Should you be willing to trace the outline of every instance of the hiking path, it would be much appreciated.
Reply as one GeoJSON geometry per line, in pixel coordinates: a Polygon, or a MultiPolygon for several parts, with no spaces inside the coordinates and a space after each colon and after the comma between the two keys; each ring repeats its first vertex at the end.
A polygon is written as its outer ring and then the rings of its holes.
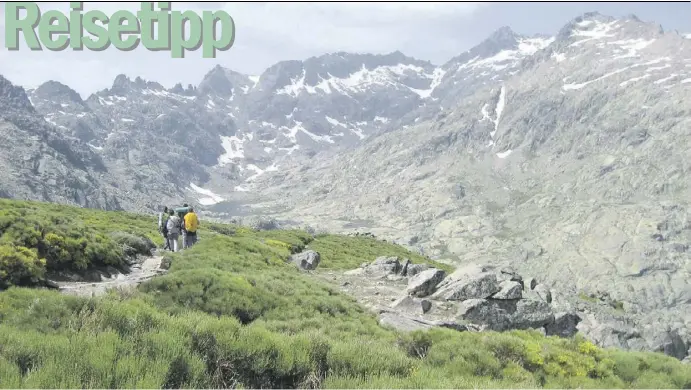
{"type": "Polygon", "coordinates": [[[151,256],[143,258],[141,263],[136,263],[130,266],[131,272],[127,273],[118,273],[100,282],[56,282],[60,292],[65,294],[89,297],[98,296],[106,294],[108,290],[133,288],[155,276],[162,274],[166,272],[161,266],[163,257],[160,251],[151,256]]]}

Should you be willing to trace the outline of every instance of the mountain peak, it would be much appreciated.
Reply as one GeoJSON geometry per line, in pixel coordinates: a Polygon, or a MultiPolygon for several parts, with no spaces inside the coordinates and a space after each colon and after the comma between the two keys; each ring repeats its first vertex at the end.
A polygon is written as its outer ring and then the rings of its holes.
{"type": "Polygon", "coordinates": [[[498,42],[511,42],[516,41],[519,37],[509,26],[503,26],[493,32],[486,40],[498,42]]]}
{"type": "Polygon", "coordinates": [[[456,63],[464,63],[474,58],[488,58],[493,56],[504,50],[515,50],[518,48],[519,42],[523,37],[521,35],[517,34],[508,26],[503,26],[496,30],[480,43],[469,50],[450,60],[447,64],[456,63]]]}
{"type": "Polygon", "coordinates": [[[205,75],[202,81],[199,85],[198,90],[201,94],[215,93],[221,96],[232,96],[234,88],[240,88],[247,87],[250,83],[249,77],[245,75],[217,64],[205,75]]]}
{"type": "Polygon", "coordinates": [[[137,76],[133,82],[129,77],[124,74],[120,74],[116,76],[116,77],[111,88],[108,92],[121,95],[124,95],[133,90],[151,89],[160,90],[166,89],[162,85],[156,82],[147,81],[142,78],[137,76]]]}
{"type": "Polygon", "coordinates": [[[35,95],[46,99],[63,101],[64,100],[71,101],[79,104],[83,104],[83,101],[80,95],[74,90],[68,86],[57,81],[50,80],[40,85],[34,92],[35,95]]]}
{"type": "Polygon", "coordinates": [[[620,27],[626,25],[634,25],[632,30],[630,26],[627,33],[630,35],[639,35],[644,31],[648,34],[663,34],[664,30],[659,24],[651,23],[643,21],[633,14],[631,14],[621,17],[615,17],[601,14],[598,12],[587,12],[570,21],[561,29],[557,35],[557,40],[567,40],[577,31],[592,30],[598,28],[605,28],[609,29],[611,27],[597,27],[606,24],[613,25],[616,21],[620,27]]]}
{"type": "Polygon", "coordinates": [[[111,90],[112,89],[118,89],[128,87],[131,82],[131,80],[124,74],[120,74],[115,77],[111,90]]]}
{"type": "Polygon", "coordinates": [[[7,111],[13,111],[12,109],[26,110],[33,113],[35,110],[28,97],[24,88],[14,85],[7,79],[0,75],[0,113],[3,113],[7,111]]]}
{"type": "Polygon", "coordinates": [[[190,84],[188,84],[187,88],[184,88],[181,83],[177,83],[174,87],[170,89],[170,92],[175,93],[181,95],[192,96],[196,95],[196,87],[190,84]]]}

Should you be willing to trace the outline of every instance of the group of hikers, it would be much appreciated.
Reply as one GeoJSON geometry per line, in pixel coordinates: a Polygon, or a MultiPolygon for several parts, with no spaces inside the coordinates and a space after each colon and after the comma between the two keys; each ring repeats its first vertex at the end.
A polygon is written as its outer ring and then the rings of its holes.
{"type": "Polygon", "coordinates": [[[170,250],[174,252],[179,252],[179,247],[178,239],[182,235],[182,249],[188,248],[194,245],[197,241],[197,230],[199,226],[199,220],[193,208],[184,203],[183,207],[173,209],[166,206],[159,216],[158,223],[159,231],[163,236],[165,240],[165,245],[164,250],[170,250]]]}

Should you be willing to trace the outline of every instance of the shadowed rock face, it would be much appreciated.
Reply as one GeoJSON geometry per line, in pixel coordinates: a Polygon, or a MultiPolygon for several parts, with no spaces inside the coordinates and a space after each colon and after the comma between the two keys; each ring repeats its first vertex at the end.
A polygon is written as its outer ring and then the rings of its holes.
{"type": "Polygon", "coordinates": [[[119,200],[107,192],[97,177],[107,175],[107,169],[101,157],[77,139],[61,133],[61,129],[49,124],[35,111],[23,89],[13,85],[6,79],[0,76],[0,135],[3,140],[3,152],[0,157],[0,169],[3,173],[0,177],[0,186],[3,197],[26,199],[37,199],[78,204],[83,206],[110,209],[120,209],[119,200]]]}
{"type": "Polygon", "coordinates": [[[552,288],[553,303],[569,308],[588,304],[595,319],[577,325],[600,333],[604,344],[680,349],[689,344],[691,248],[688,129],[691,41],[634,18],[619,19],[588,13],[565,25],[554,38],[521,36],[504,27],[467,52],[438,67],[397,53],[385,55],[334,53],[301,61],[281,61],[256,78],[215,67],[198,87],[167,89],[155,82],[118,75],[112,87],[82,100],[66,86],[51,82],[27,93],[0,77],[0,133],[4,138],[0,182],[4,196],[74,203],[93,207],[149,211],[161,204],[188,202],[218,210],[217,217],[230,218],[236,209],[336,231],[350,230],[364,222],[375,235],[411,244],[423,253],[457,262],[478,261],[499,266],[508,265],[552,288]],[[634,330],[653,326],[661,334],[677,334],[682,342],[642,343],[634,330]]]}

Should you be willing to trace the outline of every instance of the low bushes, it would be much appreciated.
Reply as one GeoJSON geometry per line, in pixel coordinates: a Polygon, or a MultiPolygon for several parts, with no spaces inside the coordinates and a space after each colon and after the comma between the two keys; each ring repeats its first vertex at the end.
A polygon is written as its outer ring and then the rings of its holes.
{"type": "MultiPolygon", "coordinates": [[[[329,315],[318,318],[286,315],[302,302],[296,298],[281,301],[277,307],[260,307],[272,293],[266,291],[243,297],[244,303],[226,303],[232,307],[255,307],[259,316],[246,326],[233,315],[208,314],[184,303],[171,303],[175,314],[161,308],[161,299],[144,291],[125,299],[114,295],[101,299],[86,299],[59,295],[55,292],[12,288],[0,295],[0,388],[212,388],[235,387],[266,388],[496,388],[500,387],[617,388],[687,388],[691,383],[691,370],[674,359],[660,354],[602,350],[579,338],[569,340],[543,336],[536,332],[520,331],[505,333],[464,333],[443,329],[401,335],[378,327],[368,314],[353,312],[347,316],[329,315]]],[[[250,289],[245,280],[230,278],[225,286],[240,288],[250,289]]],[[[181,270],[177,282],[200,277],[181,270]]],[[[341,305],[349,307],[348,300],[340,296],[341,305]]]]}
{"type": "Polygon", "coordinates": [[[12,285],[29,285],[37,282],[43,277],[45,269],[45,259],[39,259],[36,251],[21,246],[7,245],[0,245],[0,288],[6,288],[12,285]]]}
{"type": "Polygon", "coordinates": [[[13,285],[33,285],[39,282],[47,273],[59,271],[70,271],[79,272],[95,266],[119,266],[123,264],[126,257],[138,254],[150,254],[155,245],[150,237],[155,235],[155,218],[148,218],[125,213],[104,212],[32,202],[13,201],[0,199],[0,262],[0,289],[13,285]],[[149,224],[148,230],[143,227],[145,222],[149,224]]]}
{"type": "MultiPolygon", "coordinates": [[[[663,354],[603,350],[580,338],[562,339],[528,331],[472,333],[442,329],[404,334],[380,327],[376,317],[352,300],[285,263],[297,244],[322,252],[322,267],[346,269],[382,255],[398,255],[424,261],[401,248],[365,238],[344,239],[326,235],[312,239],[304,232],[236,232],[232,235],[207,232],[197,245],[180,253],[167,254],[169,273],[144,283],[138,290],[89,299],[62,295],[52,291],[12,287],[0,293],[0,388],[427,388],[573,387],[590,388],[690,388],[691,368],[663,354]]],[[[5,255],[2,260],[31,269],[40,265],[38,252],[20,249],[23,257],[5,255]]],[[[121,226],[106,230],[95,229],[117,246],[125,242],[117,232],[121,226]]],[[[23,273],[11,272],[16,278],[23,273]]]]}

